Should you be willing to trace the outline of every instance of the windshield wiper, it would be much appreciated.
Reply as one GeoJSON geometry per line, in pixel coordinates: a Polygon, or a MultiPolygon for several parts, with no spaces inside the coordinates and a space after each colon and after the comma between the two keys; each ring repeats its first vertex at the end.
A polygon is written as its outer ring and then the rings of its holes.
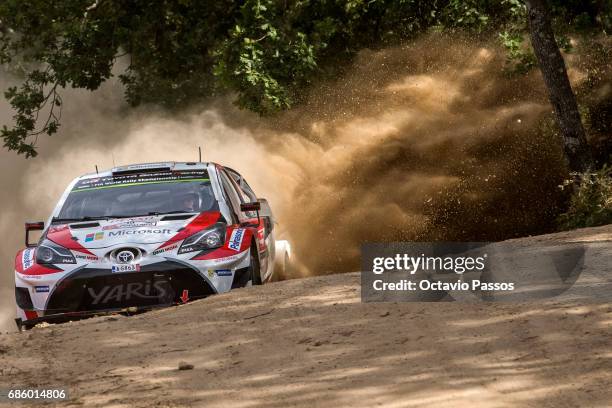
{"type": "Polygon", "coordinates": [[[190,214],[199,212],[197,211],[191,211],[175,210],[177,211],[161,212],[150,212],[146,215],[153,216],[165,215],[174,214],[190,214]]]}
{"type": "Polygon", "coordinates": [[[129,215],[111,215],[107,216],[88,216],[77,218],[63,218],[53,217],[51,223],[65,223],[82,222],[91,221],[106,220],[118,218],[129,218],[135,216],[129,215]]]}
{"type": "Polygon", "coordinates": [[[67,223],[76,222],[93,221],[103,219],[105,219],[105,217],[95,217],[85,216],[87,217],[73,218],[65,218],[53,217],[51,221],[53,223],[67,223]]]}

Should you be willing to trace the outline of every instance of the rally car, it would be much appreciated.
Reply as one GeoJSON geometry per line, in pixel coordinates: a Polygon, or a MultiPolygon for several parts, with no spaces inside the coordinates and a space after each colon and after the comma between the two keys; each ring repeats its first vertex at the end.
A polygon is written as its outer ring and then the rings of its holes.
{"type": "Polygon", "coordinates": [[[290,247],[286,241],[274,241],[275,221],[266,199],[258,199],[245,179],[234,170],[214,163],[188,162],[168,162],[123,166],[78,177],[66,189],[47,222],[26,223],[26,247],[18,252],[15,261],[15,291],[17,310],[16,322],[19,328],[29,328],[42,321],[63,321],[89,315],[121,311],[135,311],[183,303],[239,287],[262,284],[283,273],[290,261],[290,247]],[[29,237],[32,230],[43,230],[38,243],[31,244],[29,237]]]}

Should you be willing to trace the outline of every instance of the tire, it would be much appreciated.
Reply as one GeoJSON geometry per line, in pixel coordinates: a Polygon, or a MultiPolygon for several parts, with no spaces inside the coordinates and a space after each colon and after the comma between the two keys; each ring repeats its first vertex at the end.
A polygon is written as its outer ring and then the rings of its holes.
{"type": "Polygon", "coordinates": [[[252,245],[250,251],[250,273],[251,281],[252,285],[261,285],[262,283],[260,267],[259,259],[255,245],[252,245]]]}
{"type": "Polygon", "coordinates": [[[285,253],[283,258],[284,258],[281,265],[279,265],[278,272],[274,275],[276,275],[276,280],[280,281],[285,280],[289,278],[291,274],[291,260],[288,253],[285,253]]]}
{"type": "Polygon", "coordinates": [[[288,279],[292,276],[293,271],[293,267],[291,255],[291,247],[288,241],[284,240],[276,241],[276,251],[274,263],[274,272],[272,276],[271,281],[280,281],[288,279]]]}

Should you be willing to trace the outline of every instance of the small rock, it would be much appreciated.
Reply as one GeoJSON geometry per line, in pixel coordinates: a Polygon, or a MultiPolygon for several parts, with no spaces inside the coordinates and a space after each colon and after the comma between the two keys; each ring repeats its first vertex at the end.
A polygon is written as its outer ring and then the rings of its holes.
{"type": "Polygon", "coordinates": [[[390,311],[389,313],[388,311],[383,313],[379,316],[382,317],[386,317],[390,315],[390,311]]]}
{"type": "Polygon", "coordinates": [[[184,362],[179,362],[178,369],[179,371],[190,370],[194,369],[194,365],[184,362]]]}

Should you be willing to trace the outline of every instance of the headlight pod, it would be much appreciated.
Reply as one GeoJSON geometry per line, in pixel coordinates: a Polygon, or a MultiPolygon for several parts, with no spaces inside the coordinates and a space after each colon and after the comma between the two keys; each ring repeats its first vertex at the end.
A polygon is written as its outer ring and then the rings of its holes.
{"type": "Polygon", "coordinates": [[[45,240],[36,250],[36,262],[39,264],[75,264],[76,261],[70,250],[56,244],[49,240],[45,240]]]}
{"type": "Polygon", "coordinates": [[[185,239],[178,251],[178,254],[213,249],[223,246],[225,240],[226,224],[222,223],[217,223],[212,226],[185,239]]]}

